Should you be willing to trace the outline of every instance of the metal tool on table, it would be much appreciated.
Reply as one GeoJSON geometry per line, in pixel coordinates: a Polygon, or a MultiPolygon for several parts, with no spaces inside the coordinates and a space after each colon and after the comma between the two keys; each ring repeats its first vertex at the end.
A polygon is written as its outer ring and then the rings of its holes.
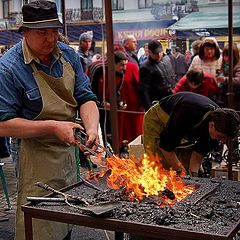
{"type": "MultiPolygon", "coordinates": [[[[114,209],[122,206],[121,202],[114,201],[106,202],[90,205],[87,200],[81,197],[76,196],[64,193],[60,191],[54,189],[48,185],[41,182],[37,182],[36,185],[37,186],[43,189],[48,190],[52,192],[62,196],[63,198],[62,197],[60,201],[57,197],[55,202],[59,202],[63,201],[64,198],[64,202],[69,206],[78,209],[85,211],[88,211],[96,215],[100,215],[108,212],[114,209]],[[84,206],[80,206],[72,204],[71,201],[80,202],[78,203],[83,203],[84,206]]],[[[39,198],[39,200],[34,199],[30,197],[26,199],[32,202],[44,202],[45,198],[39,198]]],[[[47,198],[46,201],[49,202],[53,202],[54,198],[51,199],[47,198]]]]}
{"type": "MultiPolygon", "coordinates": [[[[65,198],[53,197],[27,197],[27,201],[28,201],[34,204],[36,203],[45,202],[65,203],[66,199],[65,198]]],[[[68,203],[69,202],[77,204],[82,203],[82,202],[76,199],[68,199],[68,203]]]]}
{"type": "Polygon", "coordinates": [[[88,186],[97,190],[101,192],[104,192],[104,190],[96,186],[84,178],[82,177],[80,177],[81,181],[88,186]]]}

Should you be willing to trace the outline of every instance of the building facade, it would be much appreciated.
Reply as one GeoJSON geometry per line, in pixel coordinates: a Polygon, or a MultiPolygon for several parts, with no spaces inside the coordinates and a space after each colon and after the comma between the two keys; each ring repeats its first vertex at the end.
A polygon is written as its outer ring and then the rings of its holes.
{"type": "MultiPolygon", "coordinates": [[[[139,42],[139,48],[146,42],[152,39],[161,40],[165,48],[180,44],[183,49],[188,49],[193,39],[206,37],[208,33],[207,29],[199,29],[199,31],[191,31],[191,22],[188,23],[188,28],[183,31],[169,28],[177,22],[181,23],[182,19],[195,12],[206,13],[211,13],[211,15],[225,14],[227,17],[227,8],[228,0],[130,0],[112,0],[112,10],[114,41],[121,42],[125,34],[134,34],[139,42]]],[[[55,0],[58,8],[60,18],[64,17],[66,24],[67,35],[71,43],[76,45],[80,34],[85,31],[93,31],[94,39],[98,42],[105,41],[105,21],[104,6],[102,6],[102,0],[64,0],[55,0]],[[65,14],[62,14],[62,9],[63,3],[65,6],[65,14]]],[[[20,10],[23,4],[31,0],[0,0],[0,45],[13,45],[21,39],[21,35],[17,30],[21,22],[22,16],[20,10]]],[[[233,12],[234,18],[237,18],[237,23],[235,31],[234,41],[240,42],[238,36],[240,25],[238,14],[240,11],[240,0],[233,0],[233,12]]],[[[227,26],[225,22],[225,30],[217,34],[217,40],[224,42],[227,41],[227,26]]],[[[218,32],[213,30],[213,34],[218,32]]]]}

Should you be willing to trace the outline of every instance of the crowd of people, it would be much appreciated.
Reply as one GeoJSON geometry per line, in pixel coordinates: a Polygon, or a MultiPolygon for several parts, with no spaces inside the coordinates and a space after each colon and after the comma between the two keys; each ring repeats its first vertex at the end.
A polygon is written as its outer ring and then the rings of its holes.
{"type": "MultiPolygon", "coordinates": [[[[100,54],[94,52],[94,41],[92,32],[84,32],[80,34],[78,52],[70,47],[68,39],[58,32],[62,25],[58,18],[56,4],[51,1],[34,1],[22,6],[23,22],[19,30],[24,38],[0,58],[0,123],[1,157],[8,157],[11,149],[16,166],[18,181],[18,195],[16,225],[16,240],[24,239],[23,213],[20,206],[25,203],[27,196],[40,196],[46,193],[34,187],[35,182],[42,181],[58,189],[68,186],[76,181],[76,165],[75,152],[76,146],[81,148],[81,160],[87,162],[90,160],[85,156],[89,153],[74,136],[75,129],[83,129],[86,133],[86,146],[94,151],[102,139],[102,144],[106,146],[111,140],[111,123],[109,119],[110,101],[110,83],[113,79],[108,79],[108,59],[100,54]],[[81,118],[81,124],[76,123],[76,118],[81,118]],[[8,145],[11,138],[11,146],[8,145]]],[[[194,41],[192,45],[193,55],[184,55],[179,47],[164,50],[160,42],[154,39],[144,44],[142,54],[137,54],[138,44],[134,35],[126,35],[121,44],[114,44],[114,67],[118,113],[119,131],[119,142],[130,142],[143,133],[144,146],[146,153],[159,155],[162,165],[167,169],[172,168],[180,175],[187,172],[196,177],[204,155],[219,143],[238,135],[240,120],[239,115],[240,73],[239,50],[233,43],[233,109],[226,108],[228,104],[229,61],[227,44],[221,51],[215,38],[210,38],[194,41]]],[[[70,239],[71,227],[65,224],[33,220],[34,239],[70,239]]]]}

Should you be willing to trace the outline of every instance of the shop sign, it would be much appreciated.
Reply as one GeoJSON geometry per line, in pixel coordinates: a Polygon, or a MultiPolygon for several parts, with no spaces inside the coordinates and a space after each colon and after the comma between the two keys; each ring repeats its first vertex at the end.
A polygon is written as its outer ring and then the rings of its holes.
{"type": "Polygon", "coordinates": [[[165,28],[150,28],[146,29],[128,30],[114,30],[114,40],[117,41],[122,41],[126,35],[133,35],[135,36],[137,40],[143,40],[154,39],[158,39],[162,38],[164,39],[175,38],[175,35],[169,35],[168,30],[165,28]]]}

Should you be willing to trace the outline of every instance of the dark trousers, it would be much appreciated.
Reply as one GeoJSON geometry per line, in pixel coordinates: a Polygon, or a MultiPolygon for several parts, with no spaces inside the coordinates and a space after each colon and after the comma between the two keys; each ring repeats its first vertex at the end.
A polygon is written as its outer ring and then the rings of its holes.
{"type": "Polygon", "coordinates": [[[0,137],[0,158],[9,157],[10,153],[9,155],[9,138],[5,137],[0,137]]]}

